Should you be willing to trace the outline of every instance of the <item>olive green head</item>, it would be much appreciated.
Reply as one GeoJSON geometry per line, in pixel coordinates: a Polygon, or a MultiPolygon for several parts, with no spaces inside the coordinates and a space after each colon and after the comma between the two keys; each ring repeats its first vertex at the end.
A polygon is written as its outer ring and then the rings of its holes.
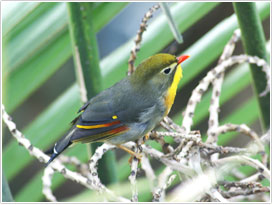
{"type": "Polygon", "coordinates": [[[149,80],[158,74],[164,69],[167,68],[173,64],[177,64],[178,60],[177,59],[174,55],[168,54],[156,54],[143,61],[136,69],[136,70],[131,77],[134,82],[141,82],[143,83],[149,80]]]}
{"type": "Polygon", "coordinates": [[[150,57],[144,61],[137,67],[135,71],[131,76],[131,81],[133,86],[138,89],[147,91],[147,92],[151,91],[152,95],[156,94],[160,96],[164,94],[173,83],[175,74],[178,69],[179,76],[182,76],[182,71],[179,65],[179,60],[174,55],[166,54],[157,54],[150,57]]]}

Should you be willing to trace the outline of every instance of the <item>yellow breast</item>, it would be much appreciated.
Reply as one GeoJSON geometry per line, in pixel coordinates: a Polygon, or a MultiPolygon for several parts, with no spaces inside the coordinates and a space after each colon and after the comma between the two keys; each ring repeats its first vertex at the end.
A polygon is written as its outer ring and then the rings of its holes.
{"type": "Polygon", "coordinates": [[[179,64],[176,70],[176,73],[175,73],[173,81],[167,92],[165,99],[165,104],[167,109],[166,110],[165,116],[169,113],[174,102],[174,100],[175,98],[178,85],[179,82],[182,77],[182,69],[180,65],[179,64]]]}

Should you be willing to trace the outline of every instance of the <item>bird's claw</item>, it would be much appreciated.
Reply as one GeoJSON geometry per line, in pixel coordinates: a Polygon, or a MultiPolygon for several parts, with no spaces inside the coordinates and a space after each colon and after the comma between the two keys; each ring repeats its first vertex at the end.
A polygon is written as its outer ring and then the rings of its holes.
{"type": "Polygon", "coordinates": [[[139,153],[135,153],[135,151],[132,155],[131,153],[131,156],[128,161],[131,165],[133,159],[135,159],[139,161],[140,164],[141,162],[141,158],[142,160],[143,155],[139,153]]]}

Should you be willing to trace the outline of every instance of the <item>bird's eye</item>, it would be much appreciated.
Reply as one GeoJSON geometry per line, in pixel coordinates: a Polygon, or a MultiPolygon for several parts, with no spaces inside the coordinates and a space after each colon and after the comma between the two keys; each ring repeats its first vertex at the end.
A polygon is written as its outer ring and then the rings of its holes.
{"type": "Polygon", "coordinates": [[[162,71],[166,74],[169,74],[171,70],[171,68],[167,68],[162,71]]]}

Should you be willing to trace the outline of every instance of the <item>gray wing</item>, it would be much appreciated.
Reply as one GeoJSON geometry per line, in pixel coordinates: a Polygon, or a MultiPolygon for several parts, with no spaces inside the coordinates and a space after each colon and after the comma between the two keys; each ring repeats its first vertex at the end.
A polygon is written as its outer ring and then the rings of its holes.
{"type": "Polygon", "coordinates": [[[131,86],[126,77],[121,81],[110,88],[105,90],[95,97],[90,100],[88,106],[82,114],[82,119],[86,121],[101,121],[109,119],[113,116],[117,116],[120,121],[124,123],[132,122],[136,122],[139,120],[140,114],[146,110],[154,105],[155,101],[151,98],[143,97],[142,93],[135,91],[134,90],[133,94],[127,90],[132,90],[131,86]]]}
{"type": "Polygon", "coordinates": [[[154,104],[148,100],[144,100],[140,95],[142,94],[133,92],[133,95],[127,91],[131,89],[127,79],[124,79],[110,88],[102,92],[93,98],[79,110],[83,111],[81,115],[77,120],[76,125],[75,125],[78,129],[71,139],[72,142],[86,142],[103,141],[121,133],[128,131],[128,123],[134,122],[138,122],[141,113],[145,111],[148,107],[152,107],[154,104]],[[141,103],[136,101],[141,100],[141,103]]]}

